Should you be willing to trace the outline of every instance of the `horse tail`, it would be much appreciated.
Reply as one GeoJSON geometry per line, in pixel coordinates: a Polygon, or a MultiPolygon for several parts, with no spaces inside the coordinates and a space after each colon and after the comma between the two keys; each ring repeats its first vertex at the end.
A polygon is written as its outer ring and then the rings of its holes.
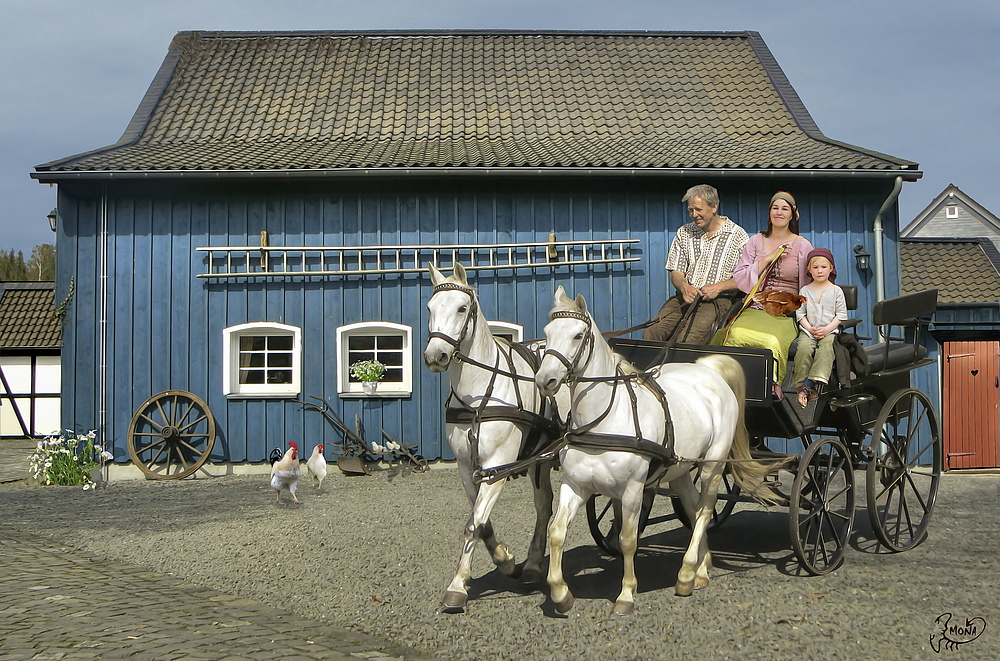
{"type": "Polygon", "coordinates": [[[766,505],[783,504],[784,498],[762,482],[765,478],[775,473],[789,462],[791,458],[765,463],[753,459],[750,450],[749,436],[745,423],[745,393],[746,389],[745,374],[739,363],[733,358],[720,354],[711,354],[696,361],[712,369],[721,375],[736,397],[738,405],[738,416],[733,438],[730,448],[729,458],[733,460],[730,464],[733,477],[742,490],[759,502],[766,505]]]}

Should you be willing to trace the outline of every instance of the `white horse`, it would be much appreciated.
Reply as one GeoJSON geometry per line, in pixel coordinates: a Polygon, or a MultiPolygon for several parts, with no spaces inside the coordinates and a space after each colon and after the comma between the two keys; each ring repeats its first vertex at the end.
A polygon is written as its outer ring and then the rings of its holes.
{"type": "MultiPolygon", "coordinates": [[[[446,404],[447,437],[458,463],[460,475],[472,509],[464,531],[464,543],[457,571],[443,597],[444,612],[462,612],[467,601],[473,551],[479,539],[485,543],[496,566],[506,575],[516,577],[515,556],[495,536],[489,516],[505,484],[505,478],[483,479],[490,476],[490,469],[515,463],[525,452],[532,453],[550,437],[557,435],[555,406],[541,395],[533,380],[537,359],[522,347],[494,337],[480,308],[475,289],[468,284],[464,268],[456,263],[453,276],[445,277],[434,265],[429,265],[434,292],[427,304],[429,315],[429,338],[424,354],[424,363],[433,372],[449,371],[451,393],[446,404]]],[[[519,576],[524,584],[542,584],[548,524],[552,513],[553,490],[549,476],[555,452],[548,461],[530,462],[536,522],[526,561],[519,576]]]]}
{"type": "Polygon", "coordinates": [[[549,529],[550,556],[548,578],[551,599],[561,614],[571,609],[574,600],[562,574],[562,557],[567,527],[590,496],[598,492],[621,505],[620,545],[624,561],[624,575],[613,613],[631,614],[637,585],[634,566],[640,512],[645,484],[660,481],[660,474],[649,475],[651,460],[664,468],[662,476],[679,496],[693,524],[691,537],[674,591],[682,597],[708,585],[711,560],[706,535],[727,458],[734,457],[733,476],[742,488],[763,501],[774,501],[773,495],[760,482],[770,469],[750,459],[747,434],[743,423],[745,379],[740,365],[728,356],[712,355],[687,364],[666,364],[646,375],[612,351],[591,318],[582,294],[572,301],[559,286],[545,331],[547,347],[535,379],[543,394],[553,392],[563,381],[569,383],[571,398],[568,443],[560,457],[563,475],[558,508],[549,529]],[[697,491],[690,476],[692,465],[701,464],[701,494],[697,491]]]}

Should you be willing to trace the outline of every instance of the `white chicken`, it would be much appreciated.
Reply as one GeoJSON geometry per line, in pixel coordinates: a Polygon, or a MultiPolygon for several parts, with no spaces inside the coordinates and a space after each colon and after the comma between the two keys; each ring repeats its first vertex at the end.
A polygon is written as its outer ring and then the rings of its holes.
{"type": "Polygon", "coordinates": [[[281,459],[272,464],[270,485],[277,493],[277,503],[281,504],[280,496],[283,489],[287,488],[292,496],[294,503],[301,504],[296,495],[297,484],[299,476],[298,445],[294,442],[289,442],[290,449],[285,452],[281,459]]]}
{"type": "Polygon", "coordinates": [[[322,481],[327,477],[327,462],[324,456],[324,444],[319,444],[314,449],[310,457],[307,462],[309,472],[316,484],[317,489],[321,490],[322,481]]]}

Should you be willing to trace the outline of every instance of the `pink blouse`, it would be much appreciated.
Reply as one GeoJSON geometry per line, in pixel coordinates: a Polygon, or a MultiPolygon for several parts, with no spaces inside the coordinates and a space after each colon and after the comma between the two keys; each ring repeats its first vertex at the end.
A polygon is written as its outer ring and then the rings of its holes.
{"type": "MultiPolygon", "coordinates": [[[[766,282],[762,285],[761,289],[775,289],[798,294],[802,286],[808,283],[806,257],[813,247],[809,241],[800,235],[792,243],[779,259],[766,282]]],[[[765,237],[758,233],[751,236],[743,251],[742,255],[733,272],[734,281],[742,292],[749,292],[757,282],[760,276],[760,271],[757,261],[767,254],[764,242],[765,237]]],[[[760,304],[754,303],[753,307],[760,308],[760,304]]]]}

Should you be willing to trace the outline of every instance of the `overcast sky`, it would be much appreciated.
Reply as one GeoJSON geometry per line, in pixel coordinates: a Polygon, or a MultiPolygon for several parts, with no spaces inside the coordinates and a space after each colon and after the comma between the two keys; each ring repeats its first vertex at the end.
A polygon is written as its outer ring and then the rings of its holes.
{"type": "Polygon", "coordinates": [[[112,144],[121,136],[162,61],[173,35],[185,30],[550,29],[667,30],[758,30],[821,130],[831,138],[917,162],[925,174],[921,182],[904,184],[900,200],[901,222],[906,224],[951,182],[992,211],[1000,215],[1000,140],[1000,3],[996,0],[841,0],[822,2],[771,0],[460,0],[0,0],[0,248],[24,250],[26,259],[35,245],[54,240],[45,217],[56,203],[56,190],[28,178],[35,165],[112,144]]]}

